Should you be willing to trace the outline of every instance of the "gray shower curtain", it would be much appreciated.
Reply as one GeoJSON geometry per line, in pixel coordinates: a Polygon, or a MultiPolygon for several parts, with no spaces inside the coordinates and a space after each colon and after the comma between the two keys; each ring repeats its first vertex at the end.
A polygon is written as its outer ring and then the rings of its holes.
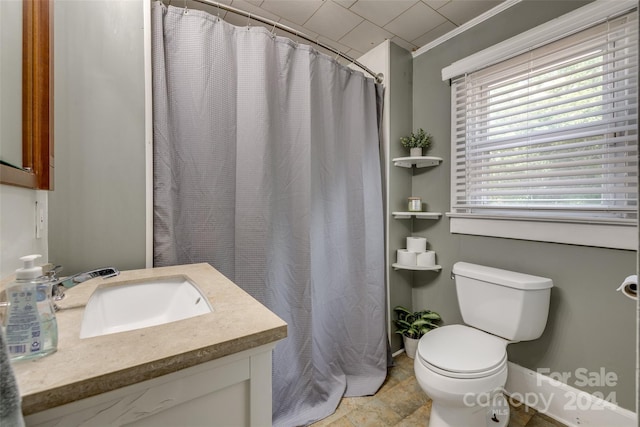
{"type": "Polygon", "coordinates": [[[208,262],[288,322],[288,337],[275,348],[273,372],[273,424],[287,426],[303,425],[333,413],[341,397],[373,394],[386,378],[386,352],[382,195],[377,112],[380,90],[371,79],[340,65],[331,58],[285,38],[276,37],[263,27],[236,27],[202,11],[165,6],[158,2],[153,4],[154,192],[154,262],[156,266],[208,262]]]}

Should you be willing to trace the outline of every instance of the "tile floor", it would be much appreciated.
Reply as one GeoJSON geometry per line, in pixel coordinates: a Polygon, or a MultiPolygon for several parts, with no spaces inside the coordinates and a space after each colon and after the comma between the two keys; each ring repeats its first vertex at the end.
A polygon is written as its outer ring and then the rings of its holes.
{"type": "MultiPolygon", "coordinates": [[[[374,396],[347,398],[343,398],[339,406],[334,414],[310,426],[314,427],[381,427],[385,426],[408,427],[425,426],[430,414],[431,401],[422,390],[416,381],[413,370],[413,361],[403,353],[395,358],[395,366],[391,368],[385,381],[380,389],[374,396]]],[[[560,423],[523,405],[511,408],[511,413],[509,427],[567,427],[560,423]]]]}

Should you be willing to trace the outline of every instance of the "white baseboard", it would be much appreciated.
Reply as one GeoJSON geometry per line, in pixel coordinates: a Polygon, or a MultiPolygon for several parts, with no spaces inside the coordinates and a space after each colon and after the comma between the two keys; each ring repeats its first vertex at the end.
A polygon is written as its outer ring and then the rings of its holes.
{"type": "Polygon", "coordinates": [[[638,427],[637,414],[603,399],[531,370],[509,362],[508,367],[508,378],[505,388],[506,394],[537,410],[571,427],[583,427],[587,426],[596,427],[638,427]]]}
{"type": "Polygon", "coordinates": [[[392,357],[395,357],[405,352],[404,348],[401,348],[401,349],[397,351],[392,354],[392,357]]]}

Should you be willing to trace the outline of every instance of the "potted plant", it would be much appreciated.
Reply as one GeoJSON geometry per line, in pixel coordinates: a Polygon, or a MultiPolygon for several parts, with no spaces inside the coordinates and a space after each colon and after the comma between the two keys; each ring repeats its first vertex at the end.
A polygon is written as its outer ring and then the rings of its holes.
{"type": "Polygon", "coordinates": [[[413,132],[408,136],[400,138],[400,141],[403,146],[410,149],[410,157],[419,157],[423,155],[423,151],[425,154],[431,146],[432,142],[432,138],[431,134],[427,133],[421,128],[414,133],[413,132]]]}
{"type": "Polygon", "coordinates": [[[422,336],[431,330],[438,327],[441,321],[441,317],[438,313],[428,310],[413,312],[402,306],[395,306],[394,311],[398,317],[394,322],[397,328],[396,333],[401,334],[403,338],[404,347],[408,357],[414,359],[419,340],[422,336]]]}

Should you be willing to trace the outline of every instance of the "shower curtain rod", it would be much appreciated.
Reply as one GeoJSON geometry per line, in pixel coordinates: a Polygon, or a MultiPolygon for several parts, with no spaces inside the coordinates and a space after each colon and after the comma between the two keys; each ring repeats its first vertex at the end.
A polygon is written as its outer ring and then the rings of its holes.
{"type": "MultiPolygon", "coordinates": [[[[294,29],[266,18],[245,11],[234,7],[211,0],[192,0],[204,4],[213,6],[244,16],[274,27],[283,30],[307,41],[330,51],[345,59],[370,74],[374,78],[377,83],[382,83],[384,77],[382,73],[376,73],[353,58],[330,46],[313,39],[305,34],[294,29]]],[[[185,1],[185,9],[186,7],[186,0],[185,1]]]]}

